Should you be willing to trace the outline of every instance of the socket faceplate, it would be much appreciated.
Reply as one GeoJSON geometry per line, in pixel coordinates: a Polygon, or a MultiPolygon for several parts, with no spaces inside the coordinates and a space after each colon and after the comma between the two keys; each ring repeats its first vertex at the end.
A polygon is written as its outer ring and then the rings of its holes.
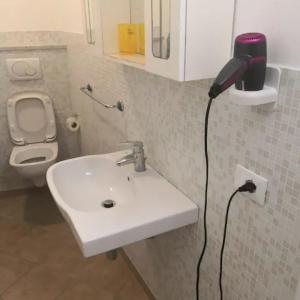
{"type": "Polygon", "coordinates": [[[242,185],[248,180],[252,180],[255,184],[257,188],[256,189],[255,193],[243,193],[244,196],[252,200],[258,204],[263,206],[265,203],[268,180],[261,176],[253,172],[238,164],[236,168],[235,175],[234,186],[236,189],[242,185]]]}

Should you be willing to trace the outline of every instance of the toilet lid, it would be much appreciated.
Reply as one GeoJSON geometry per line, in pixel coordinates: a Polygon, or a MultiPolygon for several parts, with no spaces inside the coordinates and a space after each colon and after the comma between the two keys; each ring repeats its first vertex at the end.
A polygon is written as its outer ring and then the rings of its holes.
{"type": "Polygon", "coordinates": [[[56,136],[56,129],[55,118],[51,99],[47,95],[36,92],[25,92],[12,96],[7,103],[7,112],[10,135],[14,144],[21,145],[45,142],[51,142],[55,140],[56,136]]]}

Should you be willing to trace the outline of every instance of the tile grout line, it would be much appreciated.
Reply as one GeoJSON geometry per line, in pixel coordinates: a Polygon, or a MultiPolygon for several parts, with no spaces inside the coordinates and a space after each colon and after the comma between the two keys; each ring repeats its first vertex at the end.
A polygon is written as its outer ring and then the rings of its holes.
{"type": "Polygon", "coordinates": [[[64,282],[64,286],[61,290],[53,299],[54,300],[55,300],[59,299],[60,295],[61,297],[66,290],[67,292],[68,286],[69,282],[70,284],[69,280],[70,280],[69,278],[65,284],[64,282]]]}
{"type": "Polygon", "coordinates": [[[37,262],[31,261],[25,258],[19,256],[15,254],[7,252],[1,249],[0,252],[1,253],[5,255],[10,256],[15,258],[20,259],[32,264],[39,264],[39,262],[37,262]]]}
{"type": "MultiPolygon", "coordinates": [[[[36,237],[35,233],[43,235],[48,232],[52,232],[53,229],[48,229],[46,226],[19,221],[19,216],[17,216],[16,221],[11,224],[20,225],[21,229],[20,234],[17,229],[18,236],[8,243],[4,244],[6,248],[0,249],[0,253],[5,257],[5,256],[14,258],[20,264],[25,265],[18,269],[18,271],[12,280],[8,281],[7,285],[0,293],[0,300],[4,300],[12,294],[18,286],[22,286],[22,283],[27,283],[28,279],[31,280],[31,274],[36,273],[33,271],[47,263],[43,257],[33,255],[32,257],[27,255],[27,252],[19,251],[19,246],[22,246],[22,239],[30,237],[29,243],[36,237]],[[9,251],[11,245],[17,244],[18,247],[9,251]],[[36,227],[40,230],[35,231],[36,227]],[[28,227],[22,227],[28,225],[28,227]]],[[[61,282],[60,288],[56,290],[51,299],[56,300],[63,298],[64,293],[68,292],[68,288],[72,287],[77,278],[75,273],[72,271],[66,274],[65,280],[61,282]]],[[[111,295],[113,300],[117,300],[121,297],[124,290],[126,290],[126,286],[130,280],[126,279],[122,284],[117,286],[114,291],[110,291],[109,287],[103,286],[103,292],[107,292],[111,295]]],[[[80,260],[76,268],[80,268],[85,265],[86,261],[80,260]]],[[[14,221],[14,219],[6,216],[2,219],[6,224],[6,220],[14,221]]],[[[131,269],[131,273],[135,278],[136,276],[131,269]]],[[[127,262],[124,263],[129,267],[127,262]]]]}
{"type": "MultiPolygon", "coordinates": [[[[21,275],[11,284],[5,289],[3,291],[0,295],[2,298],[4,293],[5,293],[10,289],[16,284],[24,277],[35,267],[39,265],[38,263],[33,263],[31,262],[33,265],[25,272],[21,275]]],[[[4,300],[4,298],[2,299],[4,300]]],[[[0,299],[1,300],[1,297],[0,299]]]]}
{"type": "MultiPolygon", "coordinates": [[[[68,283],[70,282],[66,282],[65,287],[62,288],[60,293],[54,297],[56,298],[52,299],[55,300],[59,299],[60,296],[64,294],[63,293],[67,290],[68,286],[68,283]]],[[[84,266],[84,262],[82,260],[82,263],[81,261],[79,265],[78,263],[78,268],[80,268],[83,264],[84,266]]],[[[69,275],[70,278],[67,280],[70,281],[72,280],[72,275],[69,275]]]]}
{"type": "Polygon", "coordinates": [[[118,297],[125,286],[126,286],[127,282],[125,281],[123,284],[116,292],[113,296],[113,300],[117,300],[116,296],[117,297],[118,297]]]}

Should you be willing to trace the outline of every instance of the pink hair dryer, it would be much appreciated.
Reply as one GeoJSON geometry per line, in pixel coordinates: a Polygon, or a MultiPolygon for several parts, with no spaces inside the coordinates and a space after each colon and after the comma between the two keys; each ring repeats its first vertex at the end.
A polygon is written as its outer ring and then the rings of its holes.
{"type": "Polygon", "coordinates": [[[215,98],[232,85],[235,84],[237,89],[248,91],[255,91],[262,90],[264,86],[266,70],[267,56],[267,44],[265,35],[258,33],[247,33],[238,36],[235,41],[234,56],[224,67],[218,75],[209,91],[209,95],[211,98],[215,98]]]}

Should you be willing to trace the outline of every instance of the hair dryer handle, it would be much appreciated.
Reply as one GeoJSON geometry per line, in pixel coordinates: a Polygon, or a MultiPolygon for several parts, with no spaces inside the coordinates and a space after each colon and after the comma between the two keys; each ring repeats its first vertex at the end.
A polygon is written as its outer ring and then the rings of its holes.
{"type": "Polygon", "coordinates": [[[211,98],[215,98],[220,94],[227,89],[243,76],[246,71],[248,70],[249,66],[249,62],[251,58],[251,56],[242,56],[240,57],[232,58],[223,68],[215,80],[211,88],[210,87],[209,95],[211,98]]]}

